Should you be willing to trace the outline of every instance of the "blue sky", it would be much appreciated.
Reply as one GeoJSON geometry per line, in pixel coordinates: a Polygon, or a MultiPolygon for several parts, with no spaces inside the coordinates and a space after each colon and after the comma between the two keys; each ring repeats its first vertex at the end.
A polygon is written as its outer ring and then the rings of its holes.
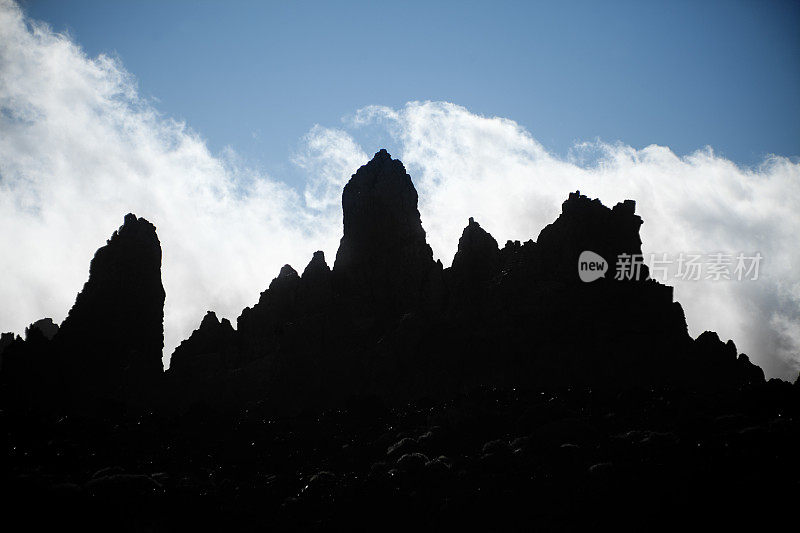
{"type": "Polygon", "coordinates": [[[564,155],[575,141],[600,139],[641,148],[653,143],[668,146],[680,156],[710,144],[718,154],[744,165],[757,164],[768,154],[800,156],[800,10],[798,2],[639,2],[180,2],[126,2],[35,0],[21,3],[29,16],[50,23],[55,31],[68,31],[90,56],[114,53],[138,79],[141,94],[157,99],[156,107],[166,115],[183,119],[205,138],[214,152],[230,145],[249,162],[291,182],[299,178],[298,169],[289,162],[301,138],[314,123],[332,127],[364,105],[401,106],[410,100],[452,101],[480,115],[510,117],[531,132],[549,151],[564,155]]]}

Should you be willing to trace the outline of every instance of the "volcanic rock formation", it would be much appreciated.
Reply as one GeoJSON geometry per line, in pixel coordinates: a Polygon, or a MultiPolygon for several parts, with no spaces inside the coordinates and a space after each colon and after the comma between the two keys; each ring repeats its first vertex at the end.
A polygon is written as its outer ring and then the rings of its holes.
{"type": "Polygon", "coordinates": [[[52,318],[43,318],[31,324],[26,330],[26,339],[31,334],[32,329],[37,329],[47,340],[51,340],[55,336],[59,329],[58,325],[53,322],[52,318]]]}
{"type": "Polygon", "coordinates": [[[672,301],[672,289],[649,278],[647,267],[637,263],[627,276],[614,275],[617,258],[641,256],[640,225],[633,200],[626,200],[610,209],[578,192],[569,195],[557,220],[542,230],[536,242],[510,242],[500,250],[495,239],[472,218],[464,230],[451,268],[444,269],[432,257],[417,207],[417,193],[402,164],[383,150],[354,174],[342,193],[344,232],[332,271],[317,251],[301,277],[287,264],[252,308],[244,309],[235,332],[226,330],[223,350],[217,337],[207,341],[210,348],[198,347],[194,338],[210,326],[207,318],[190,340],[194,349],[178,348],[168,387],[186,401],[196,394],[206,402],[238,402],[268,398],[274,405],[313,406],[336,404],[353,395],[376,395],[391,401],[426,396],[445,397],[480,386],[520,386],[557,387],[567,385],[610,387],[668,384],[681,386],[734,387],[763,380],[763,374],[744,356],[736,357],[736,347],[707,336],[691,340],[680,304],[672,301]],[[579,255],[588,249],[606,259],[612,267],[594,283],[581,282],[577,273],[579,255]],[[212,364],[203,352],[217,353],[212,364]]]}
{"type": "Polygon", "coordinates": [[[382,318],[407,312],[428,296],[428,288],[436,268],[431,248],[427,243],[418,208],[418,195],[401,161],[391,159],[386,150],[380,150],[369,163],[359,168],[344,188],[342,199],[344,232],[333,268],[341,295],[351,302],[353,312],[361,319],[382,318]]]}
{"type": "Polygon", "coordinates": [[[791,507],[800,476],[794,457],[800,440],[800,384],[770,379],[730,342],[709,331],[692,340],[671,288],[652,280],[643,264],[620,277],[615,264],[641,254],[640,220],[630,199],[610,208],[577,192],[569,194],[559,217],[533,240],[499,243],[471,217],[450,268],[433,261],[417,208],[417,194],[401,163],[382,151],[350,179],[343,196],[344,235],[332,270],[319,250],[301,273],[286,264],[252,307],[244,308],[235,326],[210,311],[173,354],[169,370],[161,371],[164,292],[160,277],[161,248],[153,224],[131,215],[92,260],[89,279],[60,329],[47,318],[31,324],[23,338],[0,335],[0,418],[6,447],[1,479],[6,523],[26,523],[30,529],[153,530],[443,529],[550,530],[642,528],[677,529],[689,522],[720,529],[762,528],[775,509],[791,507]],[[610,266],[589,282],[580,276],[579,259],[586,251],[610,266]]]}
{"type": "Polygon", "coordinates": [[[106,398],[129,401],[149,396],[179,409],[200,402],[221,408],[234,408],[257,401],[283,411],[340,405],[352,397],[380,397],[392,403],[423,397],[445,398],[483,386],[554,388],[569,386],[612,388],[665,385],[698,388],[734,388],[764,382],[763,372],[732,345],[707,332],[695,340],[689,336],[682,307],[672,300],[672,289],[649,278],[647,267],[634,259],[641,256],[640,219],[630,199],[609,208],[577,192],[570,193],[557,220],[543,229],[535,242],[507,242],[503,249],[472,217],[464,230],[450,269],[433,260],[417,206],[418,195],[403,165],[382,149],[353,175],[345,187],[342,200],[344,233],[331,270],[322,252],[315,252],[302,274],[286,264],[252,308],[243,309],[235,328],[209,311],[196,331],[176,349],[165,378],[162,373],[164,291],[160,277],[161,248],[153,225],[129,213],[124,224],[92,260],[89,279],[61,328],[42,320],[28,328],[25,341],[4,337],[3,381],[24,397],[67,393],[69,397],[106,398]],[[579,256],[588,250],[612,266],[589,284],[578,277],[579,256]],[[613,267],[625,258],[632,266],[623,277],[613,267]]]}
{"type": "Polygon", "coordinates": [[[170,362],[170,367],[173,372],[185,373],[190,376],[194,373],[204,374],[222,367],[232,361],[235,338],[235,332],[229,320],[224,318],[220,321],[214,312],[208,311],[198,329],[194,331],[188,339],[183,341],[173,352],[170,362]]]}
{"type": "Polygon", "coordinates": [[[162,359],[163,339],[163,310],[165,294],[161,279],[161,249],[154,224],[128,213],[124,219],[124,223],[96,253],[91,263],[89,278],[54,339],[58,349],[70,359],[64,362],[67,378],[70,383],[103,395],[116,396],[121,389],[139,389],[158,381],[163,371],[162,359]]]}
{"type": "Polygon", "coordinates": [[[70,399],[83,400],[101,399],[128,401],[140,399],[162,379],[163,313],[165,294],[161,280],[161,249],[154,225],[129,213],[124,219],[124,223],[96,253],[91,262],[89,277],[67,317],[58,329],[48,318],[34,323],[26,331],[26,340],[13,343],[4,352],[3,379],[11,396],[35,402],[68,404],[70,399]]]}

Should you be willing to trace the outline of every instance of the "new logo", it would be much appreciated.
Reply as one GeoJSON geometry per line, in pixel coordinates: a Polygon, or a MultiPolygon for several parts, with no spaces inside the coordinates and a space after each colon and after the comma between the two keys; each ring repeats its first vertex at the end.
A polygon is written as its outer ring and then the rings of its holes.
{"type": "Polygon", "coordinates": [[[604,258],[598,254],[594,252],[586,250],[580,254],[578,264],[578,274],[582,282],[591,282],[604,276],[608,269],[608,264],[604,258]]]}

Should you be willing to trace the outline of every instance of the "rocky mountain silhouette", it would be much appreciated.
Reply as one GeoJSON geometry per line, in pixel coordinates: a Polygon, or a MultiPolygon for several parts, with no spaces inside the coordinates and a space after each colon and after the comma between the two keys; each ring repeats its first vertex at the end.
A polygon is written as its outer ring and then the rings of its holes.
{"type": "Polygon", "coordinates": [[[318,250],[301,272],[286,264],[252,307],[245,308],[234,324],[209,310],[195,331],[175,349],[167,371],[161,365],[165,295],[160,275],[161,249],[154,225],[131,214],[92,259],[88,280],[62,325],[45,318],[28,326],[24,339],[9,333],[0,336],[0,421],[7,444],[2,480],[8,520],[23,520],[29,529],[73,525],[84,530],[168,531],[278,529],[466,529],[563,531],[581,528],[646,529],[769,527],[775,509],[790,508],[800,477],[795,457],[800,441],[800,384],[771,379],[732,343],[709,331],[693,339],[671,288],[655,281],[641,264],[637,276],[616,275],[616,260],[641,254],[640,218],[631,199],[610,208],[577,192],[569,194],[557,219],[529,241],[500,244],[471,217],[465,226],[450,268],[434,260],[421,220],[416,190],[402,163],[382,150],[354,174],[343,190],[343,234],[332,269],[318,250]],[[578,261],[586,250],[609,264],[592,282],[581,280],[578,261]]]}
{"type": "Polygon", "coordinates": [[[155,227],[146,220],[128,213],[123,224],[96,253],[90,264],[89,278],[60,327],[53,324],[51,319],[42,319],[32,324],[26,331],[26,339],[13,341],[3,352],[2,380],[12,400],[22,399],[41,405],[54,403],[63,407],[74,402],[90,402],[98,398],[122,401],[139,401],[161,382],[163,371],[161,356],[163,347],[163,310],[165,295],[161,279],[161,249],[155,227]]]}
{"type": "Polygon", "coordinates": [[[48,340],[52,340],[52,339],[58,331],[59,326],[53,322],[52,318],[43,318],[31,324],[26,330],[26,339],[31,335],[31,330],[36,329],[48,340]]]}
{"type": "Polygon", "coordinates": [[[332,270],[318,251],[301,274],[286,264],[252,308],[243,309],[235,328],[209,311],[197,330],[173,352],[170,369],[162,376],[163,316],[164,292],[160,277],[161,248],[153,225],[131,214],[92,260],[89,279],[60,328],[46,319],[31,325],[24,341],[5,338],[4,381],[26,397],[45,382],[48,396],[57,391],[124,400],[147,394],[151,400],[186,406],[201,401],[232,408],[252,401],[268,401],[280,409],[318,408],[339,404],[354,396],[378,396],[389,402],[430,396],[444,398],[479,387],[650,386],[737,387],[764,381],[763,373],[733,346],[708,332],[690,339],[681,305],[673,301],[671,288],[652,280],[643,264],[634,279],[617,279],[612,268],[592,284],[581,282],[576,271],[580,254],[587,249],[612,262],[619,257],[641,255],[640,218],[631,199],[609,208],[577,192],[570,193],[557,220],[543,229],[535,241],[507,242],[503,248],[471,217],[463,232],[451,268],[434,261],[421,221],[416,190],[402,163],[382,149],[353,175],[342,192],[343,234],[332,270]]]}
{"type": "Polygon", "coordinates": [[[637,279],[615,279],[613,268],[594,283],[582,283],[576,273],[581,252],[589,249],[612,262],[622,254],[641,255],[640,217],[636,215],[632,199],[610,208],[577,192],[569,195],[557,220],[542,230],[535,242],[508,242],[503,248],[473,219],[468,220],[450,269],[433,260],[417,206],[417,193],[402,164],[383,150],[356,172],[345,187],[342,200],[344,232],[332,271],[318,251],[300,276],[290,265],[284,266],[254,307],[245,309],[237,321],[237,329],[221,328],[206,317],[197,332],[174,355],[176,363],[167,373],[175,403],[198,400],[236,403],[268,398],[277,405],[301,407],[335,405],[356,394],[400,401],[427,396],[446,397],[481,386],[518,387],[673,385],[679,386],[734,387],[765,380],[759,369],[715,336],[707,333],[695,340],[689,337],[682,307],[672,299],[672,289],[649,278],[647,267],[641,264],[637,279]]]}

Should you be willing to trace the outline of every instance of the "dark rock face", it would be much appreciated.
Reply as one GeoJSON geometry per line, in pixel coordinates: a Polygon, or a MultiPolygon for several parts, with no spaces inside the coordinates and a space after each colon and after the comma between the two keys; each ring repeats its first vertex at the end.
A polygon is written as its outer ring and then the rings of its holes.
{"type": "Polygon", "coordinates": [[[0,353],[15,340],[15,336],[13,332],[6,332],[1,334],[0,335],[0,353]]]}
{"type": "Polygon", "coordinates": [[[92,261],[89,280],[60,329],[44,319],[28,328],[25,341],[5,338],[3,382],[28,395],[44,390],[129,401],[143,390],[159,390],[162,404],[186,408],[200,402],[218,409],[235,409],[252,402],[261,402],[280,412],[363,403],[363,397],[394,403],[422,397],[444,399],[481,387],[583,387],[619,389],[651,385],[717,389],[763,385],[764,373],[733,345],[708,332],[693,340],[688,334],[683,309],[672,298],[672,289],[651,279],[643,263],[629,276],[615,276],[618,259],[641,255],[640,218],[631,199],[610,208],[577,192],[569,195],[557,220],[543,229],[536,240],[508,242],[503,247],[471,217],[464,231],[450,269],[434,261],[419,217],[417,193],[403,165],[383,150],[354,174],[342,192],[344,234],[332,270],[321,252],[315,252],[302,274],[286,264],[252,308],[243,309],[236,326],[209,311],[196,331],[174,351],[170,370],[163,376],[161,361],[164,292],[160,277],[161,248],[152,224],[131,214],[92,261]],[[588,250],[607,261],[607,271],[589,283],[578,275],[579,257],[588,250]]]}
{"type": "Polygon", "coordinates": [[[89,278],[60,328],[47,319],[37,321],[26,330],[26,340],[13,343],[8,349],[2,377],[7,395],[23,402],[66,408],[73,401],[90,403],[95,399],[127,401],[142,397],[150,389],[159,385],[162,377],[163,309],[165,294],[161,280],[161,249],[154,225],[129,213],[123,224],[96,253],[91,263],[89,278]]]}
{"type": "Polygon", "coordinates": [[[283,325],[294,320],[298,313],[297,294],[301,279],[297,272],[289,265],[284,265],[281,269],[279,275],[270,284],[269,288],[261,294],[259,301],[252,309],[246,308],[237,320],[238,328],[242,335],[242,348],[244,352],[245,360],[248,360],[283,349],[285,333],[283,325]]]}
{"type": "Polygon", "coordinates": [[[13,343],[15,339],[15,336],[13,332],[8,332],[0,334],[0,373],[2,370],[2,356],[5,349],[13,343]]]}
{"type": "Polygon", "coordinates": [[[417,207],[418,199],[417,193],[402,163],[392,159],[385,150],[380,150],[370,162],[360,168],[344,188],[342,199],[344,231],[333,270],[337,276],[342,296],[353,301],[354,313],[365,318],[375,314],[398,314],[414,308],[424,296],[425,289],[435,265],[430,247],[427,243],[417,207]]]}
{"type": "Polygon", "coordinates": [[[643,267],[637,279],[615,279],[615,258],[641,252],[634,202],[625,201],[610,209],[577,193],[570,194],[558,218],[534,240],[507,242],[503,248],[471,218],[450,269],[432,261],[416,206],[416,193],[401,164],[381,151],[353,177],[344,192],[345,235],[333,271],[316,251],[301,275],[286,264],[254,306],[243,311],[236,326],[208,311],[193,334],[174,351],[168,372],[160,371],[164,293],[160,279],[160,247],[153,225],[132,215],[92,260],[89,279],[61,328],[44,318],[28,327],[24,338],[0,335],[0,420],[6,447],[0,485],[5,496],[4,518],[36,530],[62,528],[138,531],[364,529],[451,529],[526,530],[625,529],[628,524],[657,524],[664,529],[683,529],[688,520],[719,529],[764,528],[764,519],[793,504],[800,474],[794,458],[800,441],[800,377],[794,385],[765,376],[733,343],[707,331],[693,340],[670,288],[649,279],[643,267]],[[600,254],[612,268],[589,283],[575,269],[582,251],[600,254]]]}
{"type": "Polygon", "coordinates": [[[672,289],[648,278],[647,266],[640,265],[633,279],[615,277],[617,258],[641,255],[640,225],[633,201],[627,200],[610,209],[578,192],[569,195],[557,220],[542,230],[537,241],[509,242],[500,250],[495,239],[472,218],[464,230],[451,268],[433,261],[417,207],[417,194],[402,164],[381,150],[350,179],[343,192],[344,233],[333,270],[329,269],[321,252],[316,252],[301,276],[287,264],[252,308],[244,309],[235,332],[225,331],[225,350],[206,350],[219,354],[212,365],[176,352],[177,363],[170,372],[182,391],[195,391],[208,402],[225,395],[214,391],[238,391],[227,399],[233,405],[248,398],[290,408],[338,405],[352,395],[399,401],[427,396],[444,398],[482,386],[521,387],[585,386],[617,388],[645,386],[735,387],[763,383],[763,374],[732,346],[705,335],[695,341],[689,337],[682,307],[672,300],[672,289]],[[577,270],[579,255],[588,249],[609,262],[604,276],[588,284],[580,280],[577,270]]]}
{"type": "Polygon", "coordinates": [[[489,280],[497,274],[499,270],[500,254],[497,241],[476,222],[470,217],[468,226],[464,230],[458,244],[458,249],[453,261],[451,269],[452,275],[471,285],[489,280]]]}
{"type": "Polygon", "coordinates": [[[169,377],[202,396],[214,386],[237,391],[236,396],[268,396],[273,403],[312,405],[353,394],[370,393],[393,365],[374,359],[375,347],[380,338],[396,329],[401,316],[426,311],[442,295],[441,264],[433,261],[417,207],[417,193],[403,165],[383,150],[354,174],[343,193],[344,232],[333,269],[328,268],[323,252],[315,252],[301,277],[290,265],[285,265],[255,306],[245,309],[237,321],[235,353],[217,365],[185,372],[177,365],[169,377]],[[187,383],[185,376],[190,373],[203,375],[202,379],[187,383]]]}
{"type": "Polygon", "coordinates": [[[693,356],[694,369],[693,373],[697,375],[716,373],[719,380],[730,383],[760,384],[765,382],[765,377],[762,369],[751,363],[748,356],[740,353],[731,339],[724,343],[715,332],[705,331],[695,341],[693,346],[694,358],[693,356]]]}
{"type": "Polygon", "coordinates": [[[38,375],[38,382],[52,384],[52,376],[56,374],[56,368],[57,362],[45,357],[43,352],[47,351],[49,342],[58,331],[58,325],[54,324],[51,318],[43,318],[31,324],[25,331],[25,341],[9,332],[0,334],[0,376],[6,377],[13,374],[38,375]],[[4,352],[9,349],[7,353],[4,373],[4,352]],[[26,359],[38,359],[34,361],[26,361],[26,359]]]}
{"type": "Polygon", "coordinates": [[[204,374],[222,367],[231,363],[235,352],[235,332],[229,320],[224,318],[220,322],[214,312],[208,311],[198,329],[194,331],[190,337],[179,345],[173,353],[170,362],[170,371],[190,376],[197,374],[204,374]]]}
{"type": "MultiPolygon", "coordinates": [[[[541,264],[541,274],[561,281],[574,281],[576,268],[581,251],[590,250],[605,258],[610,264],[605,279],[614,278],[616,259],[623,254],[633,255],[642,253],[639,229],[643,222],[641,218],[635,214],[635,201],[627,200],[618,204],[611,209],[606,207],[597,199],[590,199],[578,191],[570,194],[568,198],[562,205],[562,213],[556,221],[543,229],[536,242],[541,264]]],[[[644,280],[648,278],[647,266],[642,265],[639,279],[644,280]]]]}
{"type": "Polygon", "coordinates": [[[330,302],[333,295],[333,288],[331,271],[326,262],[323,251],[316,251],[311,260],[303,271],[299,288],[298,301],[300,308],[312,313],[325,311],[330,302]]]}
{"type": "Polygon", "coordinates": [[[166,295],[161,280],[161,249],[154,224],[128,213],[120,229],[114,233],[105,246],[98,250],[91,262],[89,278],[54,339],[58,350],[64,353],[66,373],[70,382],[86,390],[113,397],[157,382],[163,372],[162,356],[163,342],[163,308],[166,295]]]}
{"type": "Polygon", "coordinates": [[[59,328],[58,325],[53,322],[52,318],[43,318],[31,324],[26,330],[26,339],[32,330],[36,329],[48,340],[52,340],[59,328]]]}

